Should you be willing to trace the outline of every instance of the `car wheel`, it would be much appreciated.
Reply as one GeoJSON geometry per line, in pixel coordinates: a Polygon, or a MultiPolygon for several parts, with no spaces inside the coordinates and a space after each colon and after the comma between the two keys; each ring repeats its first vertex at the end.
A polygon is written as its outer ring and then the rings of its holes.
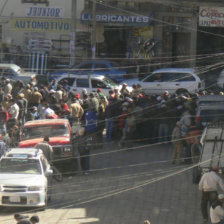
{"type": "Polygon", "coordinates": [[[176,92],[176,94],[180,95],[183,94],[184,95],[190,93],[185,89],[178,89],[176,92]]]}

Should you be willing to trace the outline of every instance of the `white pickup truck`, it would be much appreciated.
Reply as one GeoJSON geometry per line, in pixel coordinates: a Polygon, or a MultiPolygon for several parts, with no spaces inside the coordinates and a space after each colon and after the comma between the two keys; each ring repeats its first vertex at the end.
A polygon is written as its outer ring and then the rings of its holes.
{"type": "Polygon", "coordinates": [[[224,176],[224,123],[222,122],[218,122],[208,125],[204,130],[201,139],[200,143],[202,144],[202,149],[199,161],[198,166],[194,167],[193,172],[193,183],[198,183],[203,173],[208,172],[211,168],[215,166],[219,168],[219,174],[224,176]]]}

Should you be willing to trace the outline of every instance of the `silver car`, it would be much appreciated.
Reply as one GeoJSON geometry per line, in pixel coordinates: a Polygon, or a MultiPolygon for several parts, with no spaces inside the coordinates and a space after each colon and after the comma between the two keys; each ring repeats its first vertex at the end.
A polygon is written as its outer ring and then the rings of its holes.
{"type": "Polygon", "coordinates": [[[32,148],[16,148],[9,151],[6,155],[1,158],[0,163],[0,206],[9,207],[41,207],[45,208],[51,192],[47,191],[52,188],[48,186],[51,185],[53,172],[49,164],[42,151],[43,150],[32,148]]]}
{"type": "Polygon", "coordinates": [[[12,64],[0,63],[0,77],[3,77],[9,79],[16,80],[14,81],[20,80],[26,83],[33,82],[31,83],[36,84],[36,74],[31,72],[25,72],[22,68],[15,64],[12,64]]]}

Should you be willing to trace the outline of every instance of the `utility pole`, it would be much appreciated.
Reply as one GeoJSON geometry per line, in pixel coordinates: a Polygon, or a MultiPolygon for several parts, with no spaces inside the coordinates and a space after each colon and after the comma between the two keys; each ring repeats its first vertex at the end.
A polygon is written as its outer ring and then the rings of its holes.
{"type": "Polygon", "coordinates": [[[77,0],[70,0],[72,1],[71,14],[72,21],[71,22],[71,32],[70,49],[70,55],[71,53],[70,61],[70,65],[73,65],[75,63],[76,49],[76,19],[77,15],[76,17],[77,11],[77,0]]]}
{"type": "Polygon", "coordinates": [[[95,59],[96,55],[96,0],[93,0],[92,16],[92,59],[95,59]]]}

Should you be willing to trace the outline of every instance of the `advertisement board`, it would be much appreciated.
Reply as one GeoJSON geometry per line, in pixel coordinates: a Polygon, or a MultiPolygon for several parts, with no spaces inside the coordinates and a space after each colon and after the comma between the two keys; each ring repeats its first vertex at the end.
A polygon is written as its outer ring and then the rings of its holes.
{"type": "MultiPolygon", "coordinates": [[[[18,17],[16,18],[12,18],[10,21],[11,25],[11,29],[14,30],[32,32],[40,32],[53,33],[70,34],[71,30],[71,20],[69,19],[54,19],[36,18],[18,17]]],[[[77,23],[77,31],[89,32],[87,31],[89,31],[88,27],[83,26],[79,23],[78,25],[77,23]]]]}
{"type": "Polygon", "coordinates": [[[199,12],[199,26],[210,27],[224,27],[224,7],[200,7],[199,12]]]}

